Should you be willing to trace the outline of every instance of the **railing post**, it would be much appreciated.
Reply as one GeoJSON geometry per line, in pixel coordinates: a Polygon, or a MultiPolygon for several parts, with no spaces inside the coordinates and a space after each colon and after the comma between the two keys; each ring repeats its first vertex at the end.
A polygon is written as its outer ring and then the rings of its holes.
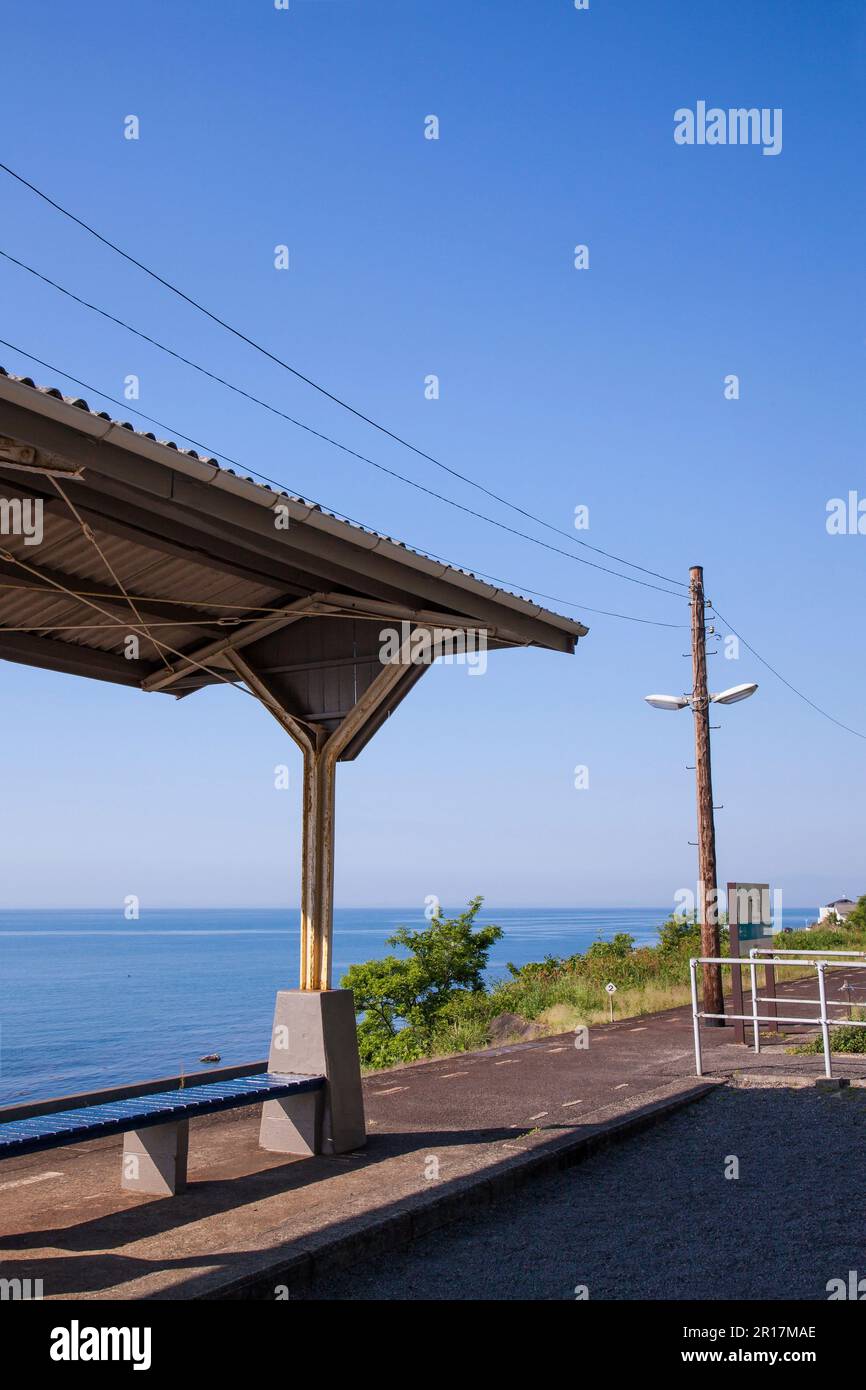
{"type": "MultiPolygon", "coordinates": [[[[738,924],[736,920],[737,911],[736,907],[737,899],[733,884],[728,884],[729,921],[729,955],[731,959],[739,959],[741,955],[741,945],[738,924]],[[734,907],[730,906],[733,899],[734,907]]],[[[732,966],[731,994],[733,1015],[743,1015],[745,1011],[744,1006],[742,967],[732,966]]],[[[735,1017],[733,1022],[734,1028],[734,1042],[745,1045],[745,1025],[743,1019],[735,1017]]]]}
{"type": "Polygon", "coordinates": [[[760,1029],[758,1017],[758,1005],[756,963],[754,947],[750,952],[749,958],[752,1004],[752,1015],[754,1034],[754,1050],[756,1054],[760,1052],[760,1029]]]}
{"type": "Polygon", "coordinates": [[[696,1072],[697,1077],[702,1077],[702,1063],[700,1029],[700,1021],[698,1015],[697,970],[697,960],[693,958],[689,961],[690,971],[690,978],[692,1001],[693,1023],[695,1052],[696,1072]]]}
{"type": "Polygon", "coordinates": [[[825,962],[819,962],[816,967],[818,974],[818,984],[820,1004],[820,1018],[823,1041],[825,1065],[825,1076],[831,1079],[832,1073],[830,1043],[826,998],[825,973],[825,962]]]}

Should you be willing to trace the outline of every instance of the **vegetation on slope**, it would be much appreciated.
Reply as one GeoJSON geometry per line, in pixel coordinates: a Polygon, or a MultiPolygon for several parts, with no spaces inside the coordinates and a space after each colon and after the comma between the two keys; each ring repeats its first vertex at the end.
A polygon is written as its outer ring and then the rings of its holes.
{"type": "MultiPolygon", "coordinates": [[[[661,1011],[689,1002],[689,958],[700,955],[700,928],[694,920],[674,914],[660,926],[658,945],[636,947],[632,936],[621,932],[608,941],[595,941],[583,955],[552,957],[520,967],[509,965],[509,977],[488,987],[484,979],[490,948],[504,935],[500,926],[474,924],[483,900],[478,896],[454,919],[437,915],[421,931],[400,927],[387,942],[404,953],[352,966],[341,983],[355,992],[362,1066],[381,1068],[421,1058],[483,1048],[490,1043],[492,1025],[506,1014],[531,1024],[536,1035],[561,1033],[580,1026],[604,1023],[610,1015],[606,983],[615,983],[614,1010],[618,1018],[661,1011]]],[[[783,945],[792,949],[866,949],[866,896],[842,929],[785,932],[783,945]]],[[[779,967],[776,974],[783,978],[804,973],[800,969],[779,967]]],[[[722,954],[728,954],[728,932],[722,927],[722,954]]],[[[852,1033],[866,1039],[866,1030],[850,1029],[852,1033]]]]}
{"type": "Polygon", "coordinates": [[[609,981],[616,984],[615,1009],[620,1017],[672,1007],[688,999],[688,960],[700,952],[700,931],[694,923],[674,916],[661,927],[658,947],[635,947],[633,937],[624,933],[593,943],[583,955],[547,959],[520,967],[509,965],[509,977],[488,987],[483,979],[490,948],[503,935],[501,927],[474,925],[483,899],[475,898],[457,918],[434,917],[427,928],[415,932],[401,926],[387,944],[403,947],[406,954],[352,966],[341,983],[355,992],[362,1065],[371,1068],[483,1047],[490,1041],[491,1023],[502,1015],[513,1014],[536,1025],[538,1033],[555,1033],[608,1018],[609,1001],[604,987],[609,981]]]}

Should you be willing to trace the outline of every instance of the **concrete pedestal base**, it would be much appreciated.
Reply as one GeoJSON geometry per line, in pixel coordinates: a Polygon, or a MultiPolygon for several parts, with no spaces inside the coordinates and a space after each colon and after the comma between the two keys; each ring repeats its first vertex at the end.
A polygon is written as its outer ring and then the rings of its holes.
{"type": "Polygon", "coordinates": [[[124,1136],[122,1166],[122,1188],[136,1192],[164,1196],[174,1195],[187,1189],[188,1121],[179,1121],[128,1132],[124,1136]]]}
{"type": "Polygon", "coordinates": [[[364,1146],[366,1135],[353,993],[349,990],[308,991],[288,990],[277,994],[268,1070],[275,1073],[324,1074],[327,1080],[324,1091],[264,1103],[260,1136],[261,1146],[271,1151],[296,1154],[338,1153],[364,1146]]]}

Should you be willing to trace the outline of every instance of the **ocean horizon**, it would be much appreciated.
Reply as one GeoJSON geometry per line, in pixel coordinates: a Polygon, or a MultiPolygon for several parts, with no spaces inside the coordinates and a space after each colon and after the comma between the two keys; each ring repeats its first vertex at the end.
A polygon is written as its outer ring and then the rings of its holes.
{"type": "MultiPolygon", "coordinates": [[[[0,1105],[203,1069],[200,1057],[218,1052],[223,1066],[266,1057],[276,990],[297,984],[300,928],[300,909],[165,909],[142,910],[139,919],[128,922],[117,909],[8,909],[0,911],[0,1105]]],[[[637,945],[653,945],[671,908],[485,908],[476,921],[501,925],[505,934],[489,953],[488,981],[507,976],[507,966],[584,952],[594,940],[610,940],[618,931],[632,934],[637,945]]],[[[336,908],[334,914],[334,984],[352,964],[388,954],[387,938],[400,924],[419,929],[427,924],[422,908],[336,908]]],[[[815,918],[815,909],[785,909],[784,924],[796,928],[815,918]]]]}

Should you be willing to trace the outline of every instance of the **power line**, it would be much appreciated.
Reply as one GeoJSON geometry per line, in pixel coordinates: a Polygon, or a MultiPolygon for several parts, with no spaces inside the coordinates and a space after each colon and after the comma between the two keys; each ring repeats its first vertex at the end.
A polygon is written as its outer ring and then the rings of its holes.
{"type": "MultiPolygon", "coordinates": [[[[579,612],[599,614],[642,624],[680,630],[688,628],[689,624],[679,624],[650,619],[608,610],[599,609],[534,590],[522,585],[515,585],[513,581],[500,578],[476,569],[472,571],[479,577],[506,588],[519,588],[522,592],[549,602],[573,608],[579,612]]],[[[437,555],[430,558],[442,559],[437,555]]]]}
{"type": "Polygon", "coordinates": [[[720,612],[715,604],[711,604],[714,612],[721,622],[725,624],[744,646],[779,680],[791,691],[818,713],[837,726],[861,739],[866,740],[866,734],[840,721],[817,704],[791,683],[754,648],[746,640],[720,612]]]}
{"type": "MultiPolygon", "coordinates": [[[[684,585],[682,581],[665,576],[617,556],[612,553],[589,544],[502,497],[470,477],[447,465],[357,409],[329,390],[288,363],[217,315],[172,283],[130,254],[57,202],[36,186],[1,161],[0,169],[41,198],[46,203],[124,259],[234,336],[351,414],[430,463],[480,491],[492,499],[544,527],[566,537],[573,542],[615,561],[673,584],[684,585]]],[[[289,416],[218,377],[210,372],[118,319],[81,299],[25,264],[0,251],[10,260],[83,305],[109,319],[208,376],[269,410],[273,411],[297,426],[317,436],[348,453],[442,501],[504,530],[563,555],[568,553],[517,530],[460,504],[377,463],[289,416]]],[[[866,739],[866,735],[837,719],[813,701],[790,682],[746,641],[713,605],[719,619],[727,625],[749,651],[790,690],[814,710],[837,726],[859,738],[866,739]]],[[[577,556],[572,555],[568,557],[624,579],[640,584],[644,582],[581,559],[577,556]]],[[[654,620],[633,618],[629,615],[611,613],[607,615],[635,621],[650,622],[654,620]]],[[[113,398],[91,387],[85,385],[84,389],[95,391],[99,395],[118,404],[113,398]]],[[[53,371],[58,370],[25,353],[21,354],[53,371]]],[[[79,385],[84,385],[67,373],[59,373],[79,385]]],[[[188,436],[176,431],[170,431],[187,440],[188,436]]],[[[643,584],[647,588],[659,589],[656,585],[643,584]]],[[[149,418],[141,412],[132,411],[145,419],[149,418]]],[[[680,626],[672,624],[656,624],[667,626],[680,626]]],[[[154,421],[161,428],[169,428],[154,421]]],[[[567,602],[555,598],[554,602],[567,602]]],[[[669,589],[658,591],[672,593],[669,589]]],[[[585,611],[606,611],[585,609],[585,611]]],[[[225,458],[225,454],[215,456],[225,458]]],[[[254,474],[260,478],[265,475],[254,474]]],[[[568,606],[580,607],[569,603],[568,606]]],[[[3,345],[12,347],[11,343],[3,345]]],[[[677,598],[681,595],[671,594],[677,598]]],[[[256,471],[249,469],[252,474],[256,471]]]]}
{"type": "MultiPolygon", "coordinates": [[[[245,399],[374,468],[464,513],[567,558],[630,582],[681,598],[675,592],[619,572],[571,553],[467,506],[356,451],[229,381],[98,306],[94,305],[0,248],[0,256],[18,266],[80,305],[94,312],[245,399]]],[[[598,553],[609,554],[580,540],[576,542],[598,553]]],[[[571,539],[571,535],[552,526],[548,528],[571,539]]]]}
{"type": "Polygon", "coordinates": [[[449,466],[354,407],[226,321],[96,230],[4,163],[0,162],[0,168],[48,204],[110,249],[234,336],[351,414],[430,463],[482,492],[499,503],[542,526],[627,566],[684,587],[684,582],[663,575],[584,542],[489,489],[469,476],[449,466]]]}
{"type": "MultiPolygon", "coordinates": [[[[92,385],[25,351],[18,346],[0,338],[0,344],[88,392],[124,409],[164,431],[171,437],[180,438],[209,455],[245,472],[282,491],[289,486],[244,464],[196,439],[152,417],[92,385]]],[[[541,593],[512,581],[498,578],[480,571],[473,571],[479,576],[500,585],[586,612],[591,612],[639,623],[670,628],[681,628],[688,624],[675,624],[599,609],[541,593]]],[[[304,499],[343,520],[368,531],[376,529],[314,499],[304,499]]],[[[469,570],[469,566],[462,566],[419,547],[409,547],[453,568],[469,570]]]]}

